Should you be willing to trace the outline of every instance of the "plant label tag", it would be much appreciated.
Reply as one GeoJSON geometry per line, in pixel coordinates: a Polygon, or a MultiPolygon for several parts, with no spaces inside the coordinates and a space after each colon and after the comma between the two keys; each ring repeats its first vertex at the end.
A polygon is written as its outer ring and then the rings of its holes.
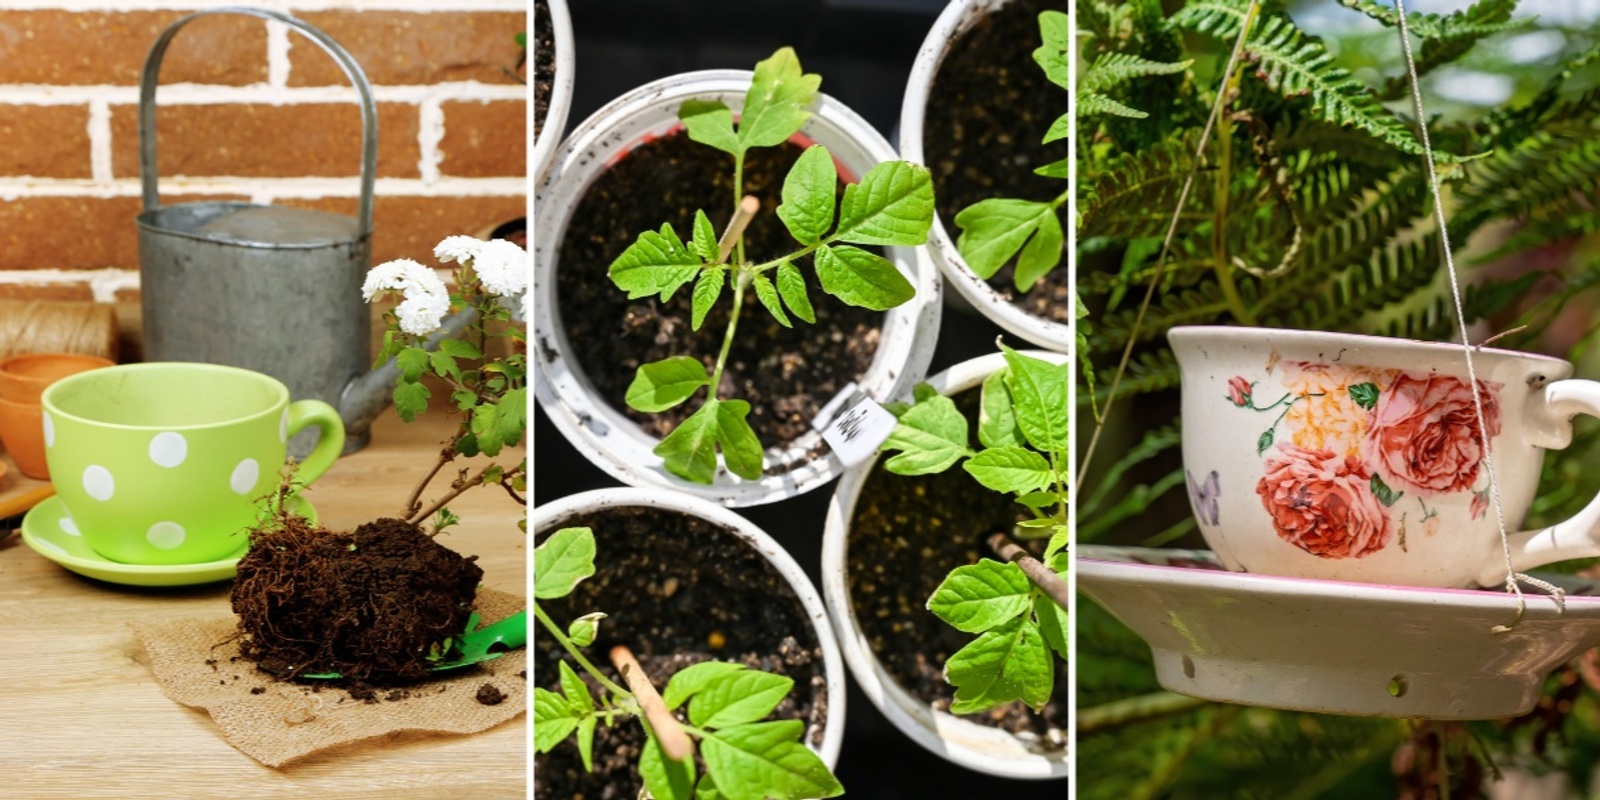
{"type": "Polygon", "coordinates": [[[822,431],[823,438],[844,465],[855,466],[869,459],[890,435],[897,423],[895,416],[869,397],[862,397],[859,401],[845,411],[838,413],[822,431]]]}

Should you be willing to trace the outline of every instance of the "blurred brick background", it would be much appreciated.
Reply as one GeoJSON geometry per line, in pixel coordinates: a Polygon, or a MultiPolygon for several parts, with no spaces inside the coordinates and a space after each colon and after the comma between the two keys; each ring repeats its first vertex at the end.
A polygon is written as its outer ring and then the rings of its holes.
{"type": "MultiPolygon", "coordinates": [[[[137,122],[140,76],[148,50],[160,33],[185,14],[231,3],[181,0],[5,0],[0,12],[0,298],[115,301],[138,297],[137,215],[141,209],[137,122]]],[[[514,37],[529,27],[527,0],[254,0],[248,4],[289,13],[324,31],[351,53],[369,77],[378,107],[379,135],[373,245],[374,263],[405,256],[432,265],[431,247],[448,234],[478,234],[526,213],[525,87],[513,73],[520,52],[514,37]]],[[[336,63],[313,42],[284,25],[239,15],[212,15],[190,22],[174,38],[163,62],[156,100],[162,203],[223,199],[311,207],[354,215],[359,188],[361,124],[355,92],[336,63]]]]}

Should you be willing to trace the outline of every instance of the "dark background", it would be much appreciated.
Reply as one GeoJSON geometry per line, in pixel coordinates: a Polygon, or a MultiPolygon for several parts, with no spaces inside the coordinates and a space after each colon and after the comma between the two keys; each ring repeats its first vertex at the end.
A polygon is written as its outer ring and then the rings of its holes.
{"type": "MultiPolygon", "coordinates": [[[[852,108],[894,145],[903,91],[919,46],[944,6],[943,0],[568,0],[576,44],[575,91],[566,126],[568,132],[610,100],[646,82],[681,72],[720,68],[748,70],[783,45],[794,46],[805,71],[822,75],[821,90],[852,108]]],[[[958,767],[923,749],[892,725],[847,676],[846,732],[836,773],[850,797],[866,800],[937,800],[991,797],[1018,800],[1067,798],[1067,782],[1006,780],[958,767]]],[[[836,484],[829,483],[795,499],[760,507],[735,509],[780,541],[820,589],[821,542],[827,506],[836,484]]],[[[577,453],[539,410],[535,415],[533,435],[534,504],[618,483],[577,453]]],[[[999,329],[978,315],[946,307],[930,374],[966,359],[993,353],[999,329]]]]}

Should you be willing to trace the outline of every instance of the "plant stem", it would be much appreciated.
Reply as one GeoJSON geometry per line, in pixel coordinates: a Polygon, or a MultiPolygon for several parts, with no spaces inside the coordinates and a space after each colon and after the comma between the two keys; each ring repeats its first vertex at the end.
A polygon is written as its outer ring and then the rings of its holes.
{"type": "Polygon", "coordinates": [[[631,693],[611,680],[598,670],[570,640],[535,601],[533,607],[536,618],[558,642],[579,664],[587,672],[609,691],[621,697],[633,697],[631,693]]]}
{"type": "Polygon", "coordinates": [[[1077,720],[1077,729],[1080,734],[1096,733],[1130,724],[1177,715],[1205,706],[1208,701],[1164,691],[1127,698],[1079,710],[1077,720]]]}
{"type": "Polygon", "coordinates": [[[759,199],[753,196],[745,196],[738,205],[733,216],[719,241],[719,264],[726,262],[735,246],[742,242],[742,236],[743,232],[760,208],[759,199]]]}
{"type": "MultiPolygon", "coordinates": [[[[1251,326],[1256,325],[1254,315],[1244,304],[1234,279],[1234,268],[1227,245],[1228,220],[1233,156],[1232,119],[1227,113],[1221,113],[1217,123],[1218,160],[1215,180],[1213,230],[1213,266],[1221,290],[1230,310],[1241,325],[1251,326]]],[[[1242,63],[1234,72],[1226,76],[1220,101],[1225,107],[1238,89],[1243,69],[1242,63]]]]}
{"type": "Polygon", "coordinates": [[[444,466],[454,460],[456,452],[453,448],[448,446],[441,449],[439,458],[432,468],[416,485],[407,500],[401,518],[408,520],[421,508],[420,498],[422,493],[444,466]]]}
{"type": "Polygon", "coordinates": [[[996,533],[987,538],[987,542],[991,549],[1001,557],[1018,565],[1029,580],[1055,602],[1064,610],[1068,609],[1070,593],[1067,584],[1056,573],[1013,542],[1004,533],[996,533]]]}
{"type": "MultiPolygon", "coordinates": [[[[719,263],[727,259],[731,249],[736,252],[737,262],[733,271],[733,303],[728,324],[710,381],[709,396],[715,400],[719,392],[720,383],[736,332],[744,295],[749,280],[747,270],[743,263],[743,231],[760,207],[759,200],[753,196],[745,196],[739,203],[734,215],[719,242],[719,263]]],[[[736,185],[739,180],[736,171],[736,185]]]]}
{"type": "MultiPolygon", "coordinates": [[[[407,516],[405,521],[417,524],[431,516],[451,501],[472,487],[482,483],[483,476],[493,469],[501,465],[491,464],[486,466],[475,475],[470,478],[461,478],[452,483],[451,490],[436,501],[424,511],[407,516]]],[[[504,472],[504,477],[513,477],[522,470],[521,465],[504,472]]]]}
{"type": "MultiPolygon", "coordinates": [[[[740,211],[745,207],[746,197],[743,192],[742,180],[743,174],[743,152],[734,154],[735,162],[733,181],[733,195],[735,211],[734,215],[736,220],[740,211]]],[[[743,264],[745,260],[744,242],[741,234],[735,238],[736,263],[743,264]]],[[[734,224],[730,222],[730,229],[734,224]]],[[[740,229],[742,234],[743,225],[740,229]]],[[[725,254],[723,260],[727,259],[725,254]]]]}
{"type": "Polygon", "coordinates": [[[693,743],[677,720],[667,708],[664,702],[631,652],[625,645],[616,645],[609,653],[613,664],[623,676],[655,734],[664,755],[671,760],[680,762],[692,756],[694,751],[693,743]]]}

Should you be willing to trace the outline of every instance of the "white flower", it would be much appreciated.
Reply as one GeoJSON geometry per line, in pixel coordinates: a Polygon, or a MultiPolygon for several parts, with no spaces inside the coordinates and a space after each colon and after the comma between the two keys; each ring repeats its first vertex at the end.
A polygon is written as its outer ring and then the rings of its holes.
{"type": "Polygon", "coordinates": [[[525,293],[528,283],[528,254],[524,248],[512,242],[498,239],[483,243],[481,248],[472,259],[472,267],[485,289],[496,296],[508,298],[516,297],[525,293]]]}
{"type": "Polygon", "coordinates": [[[404,299],[396,308],[402,331],[416,335],[425,335],[437,329],[450,306],[449,293],[443,282],[433,270],[409,259],[398,259],[380,265],[371,269],[363,284],[363,298],[368,302],[388,289],[401,291],[404,299]]]}
{"type": "Polygon", "coordinates": [[[434,256],[443,262],[464,262],[477,256],[486,243],[471,236],[456,235],[445,238],[437,245],[434,251],[434,256]]]}

